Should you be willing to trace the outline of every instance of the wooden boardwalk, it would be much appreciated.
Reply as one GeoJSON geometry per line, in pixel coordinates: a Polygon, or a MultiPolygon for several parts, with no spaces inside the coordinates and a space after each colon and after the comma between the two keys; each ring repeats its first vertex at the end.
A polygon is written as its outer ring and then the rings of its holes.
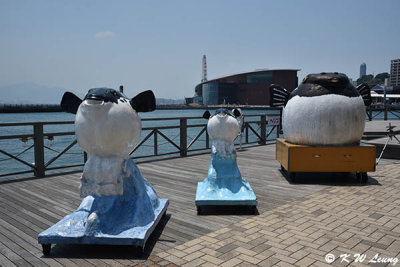
{"type": "MultiPolygon", "coordinates": [[[[247,209],[211,209],[207,215],[198,216],[194,202],[197,183],[206,177],[211,154],[206,154],[148,162],[137,164],[142,173],[154,187],[161,198],[167,198],[171,201],[167,213],[148,241],[144,255],[140,258],[131,247],[119,246],[54,245],[50,257],[43,257],[41,247],[37,241],[37,235],[77,208],[81,201],[78,191],[80,173],[73,173],[54,175],[39,179],[32,177],[17,179],[0,180],[0,266],[116,266],[133,265],[141,262],[152,254],[169,249],[188,241],[253,216],[247,209]]],[[[243,177],[247,179],[255,192],[259,203],[258,210],[261,214],[276,207],[306,196],[333,185],[353,183],[358,183],[353,174],[345,177],[336,174],[326,175],[322,180],[310,174],[300,176],[300,184],[292,184],[279,169],[280,165],[275,159],[275,144],[248,148],[238,152],[238,165],[243,177]]]]}

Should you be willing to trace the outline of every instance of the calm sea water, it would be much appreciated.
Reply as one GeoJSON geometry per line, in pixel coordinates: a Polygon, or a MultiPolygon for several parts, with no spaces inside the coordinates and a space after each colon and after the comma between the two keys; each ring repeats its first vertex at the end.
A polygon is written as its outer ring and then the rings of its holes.
{"type": "MultiPolygon", "coordinates": [[[[66,113],[14,113],[10,114],[0,113],[0,123],[60,121],[73,121],[76,115],[66,113]]],[[[30,163],[34,163],[33,142],[32,138],[24,142],[18,139],[9,139],[7,140],[0,140],[0,149],[18,157],[30,163]]],[[[183,117],[201,117],[206,109],[188,109],[186,110],[158,110],[147,113],[140,113],[141,118],[160,118],[183,117]]],[[[75,140],[75,136],[57,136],[52,140],[45,139],[45,162],[47,162],[75,140]]],[[[83,163],[83,152],[77,144],[53,163],[49,167],[53,167],[83,163]]],[[[0,153],[0,174],[29,170],[29,167],[0,153]]],[[[17,127],[0,127],[0,135],[33,134],[33,126],[19,126],[17,127]]],[[[135,157],[152,154],[154,141],[152,136],[131,156],[135,157]]],[[[74,131],[74,124],[69,125],[44,125],[44,134],[49,133],[74,131]]],[[[176,148],[158,134],[158,153],[178,152],[176,148]]],[[[179,125],[179,120],[161,120],[159,121],[142,121],[142,127],[179,125]]],[[[167,129],[160,131],[165,135],[179,145],[179,129],[167,129]]],[[[202,130],[202,127],[188,128],[188,137],[187,144],[202,130]]],[[[199,139],[195,142],[191,148],[205,148],[206,133],[203,133],[199,139]]],[[[248,115],[253,114],[269,114],[272,112],[261,109],[259,110],[243,110],[244,114],[248,115]]],[[[187,124],[205,124],[207,121],[203,119],[190,119],[187,124]]],[[[257,137],[249,130],[249,141],[256,141],[257,137]]],[[[142,131],[141,140],[146,137],[149,131],[142,131]]],[[[254,121],[259,120],[259,117],[253,117],[246,121],[254,121]]],[[[251,124],[257,131],[260,127],[256,124],[251,124]]],[[[269,138],[275,138],[274,134],[269,138]]],[[[237,138],[236,143],[240,143],[237,138]]]]}

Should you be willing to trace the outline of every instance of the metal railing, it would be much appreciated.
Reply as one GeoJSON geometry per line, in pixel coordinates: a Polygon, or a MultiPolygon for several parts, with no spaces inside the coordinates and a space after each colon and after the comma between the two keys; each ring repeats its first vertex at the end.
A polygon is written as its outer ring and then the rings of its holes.
{"type": "Polygon", "coordinates": [[[400,106],[390,105],[382,105],[378,106],[370,106],[366,108],[366,113],[369,121],[371,121],[381,115],[383,115],[383,120],[388,120],[388,115],[392,115],[395,119],[400,119],[400,106]]]}
{"type": "Polygon", "coordinates": [[[21,153],[14,155],[0,148],[0,153],[19,162],[24,165],[30,167],[30,170],[8,173],[0,173],[0,177],[30,173],[33,172],[36,177],[45,177],[45,170],[50,170],[83,166],[83,164],[76,164],[53,167],[49,166],[74,146],[77,142],[76,139],[54,157],[45,162],[45,148],[49,148],[44,145],[44,139],[53,140],[55,136],[63,136],[74,135],[74,132],[54,132],[44,133],[44,125],[52,125],[73,124],[73,121],[59,121],[57,122],[35,122],[13,123],[4,123],[0,124],[0,127],[8,127],[29,126],[33,127],[33,133],[29,134],[5,135],[0,136],[0,140],[7,140],[18,139],[24,142],[32,139],[34,144],[30,146],[21,153]],[[34,162],[30,163],[18,156],[32,149],[33,147],[34,162]]]}
{"type": "MultiPolygon", "coordinates": [[[[205,120],[201,117],[176,117],[172,118],[147,118],[141,120],[145,124],[154,124],[158,121],[162,121],[164,124],[168,121],[179,121],[179,124],[172,125],[144,127],[142,129],[142,138],[131,153],[131,157],[135,159],[165,156],[174,154],[184,157],[191,153],[199,151],[204,151],[210,148],[209,138],[207,132],[207,125],[205,120]],[[134,155],[140,148],[146,146],[151,141],[151,152],[134,155]],[[168,144],[173,147],[165,152],[159,151],[160,146],[164,144],[168,144]],[[176,133],[176,138],[168,136],[167,131],[176,133]],[[165,143],[160,143],[163,138],[165,143]],[[193,136],[188,135],[189,131],[193,136]],[[199,121],[204,121],[204,123],[199,123],[199,121]]],[[[45,145],[44,139],[53,140],[57,136],[73,136],[76,134],[72,131],[58,132],[44,132],[44,126],[51,125],[61,125],[74,124],[74,121],[58,121],[56,122],[36,122],[14,123],[4,123],[0,124],[0,130],[4,127],[11,127],[28,126],[32,127],[32,133],[28,134],[0,135],[0,140],[10,140],[15,139],[23,141],[32,140],[33,144],[20,153],[15,154],[0,147],[0,155],[6,156],[8,160],[14,160],[28,167],[28,170],[4,173],[0,172],[1,177],[32,173],[37,177],[44,177],[47,171],[60,169],[82,167],[88,156],[82,150],[81,155],[83,155],[81,163],[53,166],[54,161],[55,162],[77,144],[76,138],[60,151],[54,150],[45,145]],[[21,158],[21,154],[29,152],[33,149],[33,163],[29,163],[28,161],[21,158]],[[56,156],[49,157],[45,154],[50,150],[56,151],[56,156]]],[[[268,126],[267,121],[267,116],[281,116],[281,109],[271,109],[272,113],[249,115],[244,115],[244,130],[242,134],[244,138],[243,145],[249,145],[254,144],[263,145],[279,136],[281,125],[268,126]],[[276,133],[273,138],[267,139],[274,133],[276,133]]]]}

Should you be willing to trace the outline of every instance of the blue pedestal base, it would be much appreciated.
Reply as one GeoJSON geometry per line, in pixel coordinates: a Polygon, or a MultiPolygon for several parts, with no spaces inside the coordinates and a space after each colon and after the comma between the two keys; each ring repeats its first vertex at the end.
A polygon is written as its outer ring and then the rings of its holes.
{"type": "Polygon", "coordinates": [[[196,193],[196,198],[195,202],[196,206],[215,205],[242,205],[257,206],[257,202],[256,197],[250,185],[241,175],[236,162],[236,153],[235,151],[223,157],[213,152],[211,156],[211,161],[208,172],[208,176],[203,182],[199,182],[196,193]]]}
{"type": "Polygon", "coordinates": [[[84,198],[76,211],[68,215],[50,228],[39,234],[38,238],[38,242],[43,245],[44,252],[49,249],[50,244],[96,244],[119,245],[132,245],[144,247],[148,238],[155,228],[163,215],[165,213],[169,203],[168,199],[159,199],[156,194],[153,188],[142,175],[131,159],[127,159],[130,172],[130,176],[123,178],[123,195],[101,196],[91,195],[84,198]]]}
{"type": "Polygon", "coordinates": [[[72,221],[76,221],[80,217],[79,210],[65,217],[59,222],[40,234],[38,238],[39,244],[92,244],[115,245],[131,245],[143,247],[151,234],[166,211],[169,203],[168,199],[160,199],[160,207],[154,211],[154,220],[145,225],[128,228],[121,232],[115,231],[115,234],[109,234],[98,232],[93,235],[87,234],[85,223],[66,228],[62,227],[72,221]]]}
{"type": "Polygon", "coordinates": [[[208,191],[209,184],[205,182],[199,182],[197,187],[195,204],[196,206],[215,205],[229,205],[233,206],[236,205],[240,205],[257,206],[257,202],[256,197],[250,186],[247,181],[244,180],[244,187],[247,187],[247,189],[242,191],[236,192],[229,191],[229,189],[214,191],[208,191]]]}

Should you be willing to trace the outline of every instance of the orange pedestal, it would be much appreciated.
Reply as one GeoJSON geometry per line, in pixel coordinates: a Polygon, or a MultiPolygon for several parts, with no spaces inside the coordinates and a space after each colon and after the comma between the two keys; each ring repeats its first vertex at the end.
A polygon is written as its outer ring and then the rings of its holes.
{"type": "Polygon", "coordinates": [[[283,168],[287,170],[292,178],[294,178],[294,173],[299,172],[356,172],[365,183],[368,177],[366,173],[369,171],[375,171],[375,166],[376,148],[372,145],[344,146],[315,146],[299,145],[288,143],[285,139],[279,138],[276,141],[276,158],[280,163],[283,168]]]}

